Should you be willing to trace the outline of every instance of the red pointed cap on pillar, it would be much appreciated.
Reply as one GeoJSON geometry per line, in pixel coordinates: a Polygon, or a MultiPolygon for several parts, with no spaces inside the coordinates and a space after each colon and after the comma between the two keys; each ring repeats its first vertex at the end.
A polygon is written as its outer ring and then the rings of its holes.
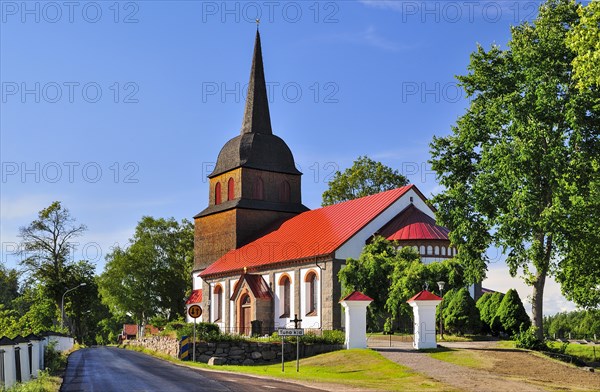
{"type": "Polygon", "coordinates": [[[341,299],[340,302],[345,301],[373,301],[373,299],[359,291],[355,291],[341,299]]]}
{"type": "Polygon", "coordinates": [[[427,301],[442,300],[442,298],[426,290],[423,290],[405,302],[422,301],[427,301]]]}

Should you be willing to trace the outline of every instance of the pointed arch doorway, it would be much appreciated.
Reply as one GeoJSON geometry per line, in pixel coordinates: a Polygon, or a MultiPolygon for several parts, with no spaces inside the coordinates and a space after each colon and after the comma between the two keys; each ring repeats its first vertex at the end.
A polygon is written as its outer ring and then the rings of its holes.
{"type": "Polygon", "coordinates": [[[238,323],[239,321],[238,327],[239,333],[243,335],[249,335],[251,332],[252,308],[252,301],[250,295],[247,293],[243,293],[240,297],[238,308],[239,308],[238,312],[239,316],[238,323]]]}

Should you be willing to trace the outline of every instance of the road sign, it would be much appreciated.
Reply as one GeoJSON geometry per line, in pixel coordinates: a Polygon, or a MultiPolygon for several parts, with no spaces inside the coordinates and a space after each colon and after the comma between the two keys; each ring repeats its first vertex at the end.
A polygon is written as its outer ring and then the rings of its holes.
{"type": "Polygon", "coordinates": [[[202,310],[200,306],[198,305],[192,305],[188,310],[188,312],[189,316],[195,319],[201,316],[202,314],[202,310]]]}
{"type": "Polygon", "coordinates": [[[278,329],[278,335],[281,336],[303,336],[304,334],[304,329],[298,328],[293,328],[295,329],[288,328],[290,329],[278,329]]]}

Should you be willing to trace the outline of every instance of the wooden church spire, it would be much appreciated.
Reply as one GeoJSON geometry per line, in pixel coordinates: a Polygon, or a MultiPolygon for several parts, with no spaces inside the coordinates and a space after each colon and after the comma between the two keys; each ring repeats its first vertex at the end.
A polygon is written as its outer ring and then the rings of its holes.
{"type": "Polygon", "coordinates": [[[259,31],[257,29],[253,56],[250,77],[242,126],[241,130],[241,134],[248,133],[253,133],[272,134],[271,122],[270,117],[266,85],[263,65],[261,44],[259,31]]]}

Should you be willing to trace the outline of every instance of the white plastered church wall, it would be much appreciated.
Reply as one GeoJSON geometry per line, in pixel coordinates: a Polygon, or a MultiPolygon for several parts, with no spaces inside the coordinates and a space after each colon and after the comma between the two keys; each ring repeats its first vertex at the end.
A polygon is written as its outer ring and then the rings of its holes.
{"type": "Polygon", "coordinates": [[[289,270],[276,273],[274,277],[273,291],[274,297],[274,324],[275,328],[284,328],[288,327],[294,317],[293,312],[295,308],[295,295],[294,295],[296,284],[294,270],[289,270]],[[286,274],[290,280],[290,312],[289,317],[280,317],[284,313],[283,294],[283,287],[281,284],[281,279],[286,274]]]}
{"type": "Polygon", "coordinates": [[[217,324],[222,331],[225,331],[225,307],[228,302],[230,302],[226,292],[225,291],[225,280],[221,281],[210,283],[210,297],[211,304],[209,308],[210,310],[210,318],[211,322],[217,324]],[[218,285],[222,291],[220,304],[216,297],[215,290],[218,285]],[[221,317],[218,319],[219,311],[219,305],[221,317]]]}
{"type": "Polygon", "coordinates": [[[301,314],[297,316],[303,321],[301,324],[303,328],[313,328],[317,329],[321,327],[322,303],[321,298],[321,272],[319,268],[315,267],[310,267],[308,268],[301,268],[300,273],[301,278],[300,285],[300,304],[301,302],[300,310],[301,314]],[[313,273],[316,275],[316,314],[313,316],[308,316],[309,310],[309,300],[310,296],[309,289],[309,284],[307,281],[307,276],[313,273]]]}
{"type": "Polygon", "coordinates": [[[228,304],[230,310],[229,315],[230,315],[229,320],[229,326],[234,328],[235,324],[235,305],[234,301],[229,300],[233,294],[235,286],[237,283],[238,279],[232,279],[230,282],[230,286],[229,293],[226,299],[226,301],[228,304]]]}

